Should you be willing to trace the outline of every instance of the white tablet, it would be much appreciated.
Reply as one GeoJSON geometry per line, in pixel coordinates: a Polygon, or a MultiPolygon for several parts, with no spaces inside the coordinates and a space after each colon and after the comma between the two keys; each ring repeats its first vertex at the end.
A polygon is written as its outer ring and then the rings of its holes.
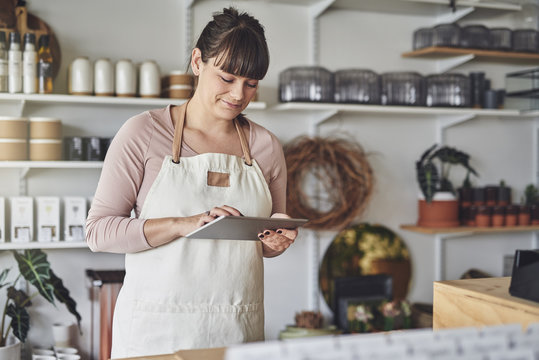
{"type": "Polygon", "coordinates": [[[243,240],[250,240],[254,241],[259,240],[257,235],[265,230],[292,229],[298,228],[308,222],[308,219],[281,218],[252,217],[244,216],[220,216],[213,221],[204,225],[185,236],[186,238],[197,239],[220,239],[243,240]]]}

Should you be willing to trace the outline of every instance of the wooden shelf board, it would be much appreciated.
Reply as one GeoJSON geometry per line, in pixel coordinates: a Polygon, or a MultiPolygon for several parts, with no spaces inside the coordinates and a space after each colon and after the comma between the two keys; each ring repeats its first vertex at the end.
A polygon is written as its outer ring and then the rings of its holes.
{"type": "Polygon", "coordinates": [[[5,250],[13,250],[36,249],[71,249],[88,248],[86,242],[68,242],[64,241],[54,242],[37,242],[33,241],[28,243],[16,243],[10,242],[0,243],[0,251],[5,250]]]}
{"type": "Polygon", "coordinates": [[[514,61],[526,61],[539,63],[539,53],[509,52],[488,50],[442,47],[433,46],[403,53],[401,57],[442,57],[466,55],[470,54],[480,58],[489,58],[507,61],[513,60],[514,61]]]}
{"type": "Polygon", "coordinates": [[[534,225],[526,226],[515,226],[493,227],[484,228],[480,227],[469,227],[465,226],[449,228],[432,228],[416,226],[416,225],[407,224],[400,226],[402,229],[413,232],[425,234],[445,234],[468,233],[473,233],[477,234],[484,233],[499,233],[518,232],[522,232],[539,231],[539,226],[534,225]]]}

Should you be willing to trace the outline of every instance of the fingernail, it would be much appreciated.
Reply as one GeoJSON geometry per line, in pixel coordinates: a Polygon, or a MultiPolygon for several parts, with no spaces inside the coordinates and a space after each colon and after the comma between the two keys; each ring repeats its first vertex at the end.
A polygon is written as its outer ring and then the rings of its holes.
{"type": "Polygon", "coordinates": [[[265,235],[261,234],[257,236],[261,239],[265,237],[263,236],[265,235]]]}
{"type": "Polygon", "coordinates": [[[282,234],[284,232],[281,230],[277,230],[278,235],[279,234],[282,234]]]}
{"type": "Polygon", "coordinates": [[[271,234],[270,233],[269,231],[265,231],[264,234],[265,235],[267,236],[271,234]]]}

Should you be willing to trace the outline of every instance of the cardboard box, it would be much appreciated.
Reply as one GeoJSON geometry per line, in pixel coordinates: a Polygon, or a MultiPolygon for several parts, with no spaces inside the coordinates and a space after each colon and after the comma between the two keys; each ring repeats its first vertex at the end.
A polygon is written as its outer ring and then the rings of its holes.
{"type": "Polygon", "coordinates": [[[85,197],[64,197],[64,235],[65,241],[72,242],[76,242],[85,241],[85,226],[87,215],[87,205],[85,197]]]}
{"type": "Polygon", "coordinates": [[[523,330],[530,324],[539,321],[539,303],[514,297],[509,294],[510,276],[500,278],[492,278],[457,280],[434,282],[433,329],[461,327],[499,325],[504,324],[521,323],[523,330]]]}
{"type": "Polygon", "coordinates": [[[0,197],[0,243],[2,243],[6,242],[5,225],[5,199],[4,197],[0,197]]]}
{"type": "Polygon", "coordinates": [[[18,243],[23,243],[32,241],[34,228],[33,225],[33,197],[10,197],[11,215],[11,224],[10,228],[11,232],[11,242],[18,243]]]}
{"type": "Polygon", "coordinates": [[[150,356],[135,357],[125,358],[116,360],[223,360],[225,357],[225,352],[226,348],[213,348],[209,349],[205,349],[183,350],[170,354],[150,356]]]}
{"type": "Polygon", "coordinates": [[[59,197],[36,197],[37,207],[37,238],[39,242],[56,242],[60,241],[59,233],[60,229],[60,201],[59,197]]]}

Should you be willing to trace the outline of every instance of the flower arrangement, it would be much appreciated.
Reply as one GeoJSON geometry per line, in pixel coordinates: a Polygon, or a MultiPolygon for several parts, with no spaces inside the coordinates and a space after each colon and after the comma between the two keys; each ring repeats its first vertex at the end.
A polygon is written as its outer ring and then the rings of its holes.
{"type": "Polygon", "coordinates": [[[349,303],[347,315],[348,315],[348,332],[353,333],[358,333],[386,331],[411,328],[411,309],[410,304],[406,301],[397,301],[379,300],[377,301],[367,301],[356,303],[349,303]]]}

